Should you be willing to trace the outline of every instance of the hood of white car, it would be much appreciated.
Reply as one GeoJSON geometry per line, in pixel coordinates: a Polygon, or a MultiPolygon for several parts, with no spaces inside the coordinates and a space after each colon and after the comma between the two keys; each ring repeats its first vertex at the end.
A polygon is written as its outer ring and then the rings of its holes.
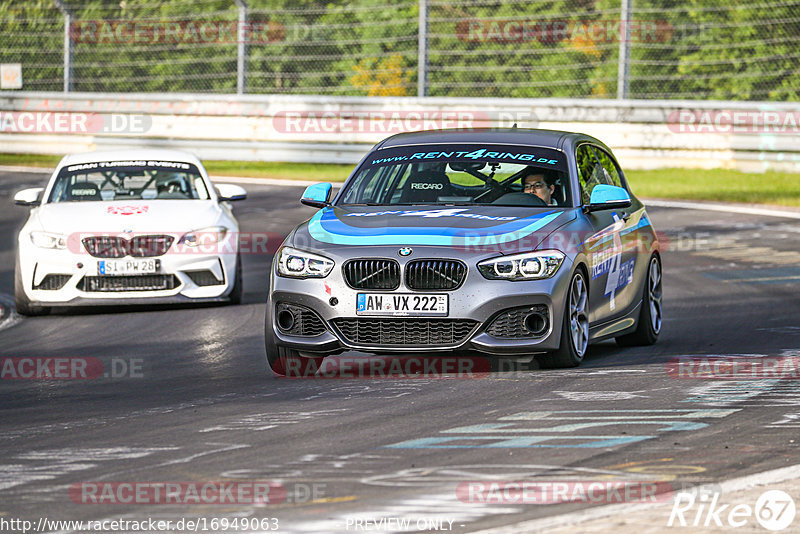
{"type": "Polygon", "coordinates": [[[124,232],[134,234],[148,233],[173,234],[199,229],[217,224],[222,213],[220,206],[214,200],[161,200],[106,201],[49,203],[42,205],[37,211],[42,230],[68,235],[72,233],[113,233],[124,232]]]}

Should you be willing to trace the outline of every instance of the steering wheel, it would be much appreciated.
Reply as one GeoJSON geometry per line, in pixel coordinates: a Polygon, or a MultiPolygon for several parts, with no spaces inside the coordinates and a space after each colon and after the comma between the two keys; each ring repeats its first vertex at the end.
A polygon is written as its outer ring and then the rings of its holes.
{"type": "Polygon", "coordinates": [[[536,195],[531,193],[517,192],[513,192],[503,195],[491,203],[493,204],[505,204],[511,206],[538,207],[547,207],[548,205],[545,201],[536,195]]]}
{"type": "Polygon", "coordinates": [[[477,201],[486,196],[492,194],[497,194],[497,196],[491,200],[495,200],[501,196],[509,191],[510,181],[507,186],[506,183],[498,182],[493,180],[489,180],[485,184],[490,187],[485,191],[481,193],[474,197],[473,201],[477,201]]]}

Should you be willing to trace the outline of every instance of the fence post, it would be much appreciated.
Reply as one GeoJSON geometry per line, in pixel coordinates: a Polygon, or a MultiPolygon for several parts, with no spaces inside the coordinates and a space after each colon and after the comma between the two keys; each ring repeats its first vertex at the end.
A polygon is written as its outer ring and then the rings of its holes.
{"type": "Polygon", "coordinates": [[[71,33],[72,13],[64,3],[63,0],[53,0],[56,6],[64,16],[64,41],[63,45],[64,51],[63,68],[64,72],[63,79],[63,92],[69,92],[72,90],[73,75],[72,69],[73,55],[73,43],[71,37],[71,33]]]}
{"type": "Polygon", "coordinates": [[[427,0],[419,0],[419,12],[418,51],[418,96],[421,97],[427,96],[427,39],[428,27],[427,0]]]}
{"type": "Polygon", "coordinates": [[[234,0],[239,12],[238,19],[237,42],[238,40],[237,61],[237,94],[244,94],[246,90],[248,49],[247,40],[249,38],[248,17],[248,5],[246,0],[234,0]]]}
{"type": "Polygon", "coordinates": [[[631,36],[630,25],[632,14],[632,0],[621,0],[621,6],[620,19],[621,27],[619,48],[618,71],[617,99],[625,99],[629,98],[629,87],[630,51],[630,40],[631,36]]]}

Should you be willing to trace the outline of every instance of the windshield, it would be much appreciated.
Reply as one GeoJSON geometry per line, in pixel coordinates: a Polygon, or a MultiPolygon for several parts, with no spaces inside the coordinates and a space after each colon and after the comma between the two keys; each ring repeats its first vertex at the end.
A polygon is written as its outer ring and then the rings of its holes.
{"type": "Polygon", "coordinates": [[[428,204],[521,206],[540,207],[554,206],[567,207],[571,202],[567,169],[564,154],[557,150],[537,147],[506,145],[454,145],[450,144],[401,147],[375,151],[361,166],[358,173],[346,186],[340,197],[339,205],[374,205],[383,206],[428,204]]]}
{"type": "Polygon", "coordinates": [[[49,202],[102,201],[126,200],[183,199],[210,199],[209,194],[198,168],[191,164],[179,162],[151,161],[117,161],[115,162],[96,162],[65,167],[58,175],[49,196],[49,202]]]}

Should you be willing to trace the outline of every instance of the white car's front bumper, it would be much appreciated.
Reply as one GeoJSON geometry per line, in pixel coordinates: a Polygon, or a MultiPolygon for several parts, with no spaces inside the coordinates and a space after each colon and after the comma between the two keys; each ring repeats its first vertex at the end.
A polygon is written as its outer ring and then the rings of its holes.
{"type": "Polygon", "coordinates": [[[157,273],[116,276],[101,274],[98,263],[105,258],[94,257],[85,252],[76,252],[66,249],[59,250],[39,248],[20,240],[19,264],[22,286],[32,304],[47,306],[62,306],[96,304],[180,302],[190,300],[219,300],[228,296],[234,287],[237,257],[236,251],[217,251],[211,254],[202,252],[190,253],[167,253],[157,257],[159,264],[157,273]]]}

